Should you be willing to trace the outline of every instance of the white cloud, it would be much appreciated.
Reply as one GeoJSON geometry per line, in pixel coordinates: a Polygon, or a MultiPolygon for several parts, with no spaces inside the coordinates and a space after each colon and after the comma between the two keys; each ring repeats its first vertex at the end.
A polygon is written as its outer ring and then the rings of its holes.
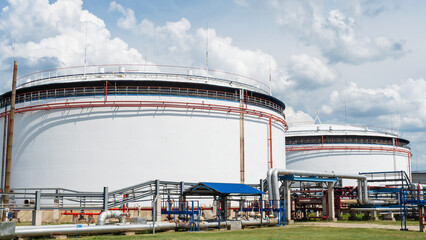
{"type": "Polygon", "coordinates": [[[163,57],[157,57],[157,62],[162,62],[166,64],[175,64],[179,65],[205,67],[206,57],[206,45],[208,37],[208,60],[209,68],[218,69],[243,75],[257,79],[268,85],[269,67],[273,77],[279,79],[282,75],[278,69],[275,59],[268,54],[258,50],[243,49],[238,47],[233,44],[232,38],[219,36],[215,30],[211,28],[207,29],[201,28],[194,30],[191,29],[191,24],[185,17],[175,22],[167,22],[162,26],[156,26],[149,20],[145,18],[139,22],[135,18],[134,11],[115,2],[110,3],[110,10],[120,12],[123,16],[117,20],[117,25],[122,28],[143,36],[149,39],[151,51],[157,51],[153,54],[163,57]]]}
{"type": "Polygon", "coordinates": [[[276,15],[276,22],[280,25],[295,32],[298,36],[308,44],[317,45],[330,62],[343,62],[353,64],[359,64],[371,61],[380,61],[389,58],[398,58],[404,54],[403,41],[396,41],[384,36],[359,36],[356,32],[355,20],[344,15],[340,10],[334,9],[328,12],[328,16],[323,16],[320,8],[310,1],[268,1],[276,15]]]}
{"type": "Polygon", "coordinates": [[[302,111],[298,110],[296,112],[293,107],[289,106],[287,106],[285,111],[286,119],[286,120],[290,126],[292,124],[303,123],[307,124],[309,123],[313,123],[314,121],[314,119],[308,114],[302,111]]]}
{"type": "Polygon", "coordinates": [[[288,71],[290,76],[290,80],[295,82],[296,88],[311,89],[328,86],[335,82],[336,76],[336,71],[328,66],[319,59],[314,57],[309,56],[305,54],[291,56],[288,66],[288,71]]]}
{"type": "Polygon", "coordinates": [[[111,34],[106,27],[104,21],[86,10],[82,9],[82,0],[59,0],[51,4],[46,0],[27,1],[23,0],[9,0],[9,6],[3,10],[0,19],[0,31],[2,34],[0,48],[1,54],[3,57],[1,65],[4,65],[3,61],[8,57],[12,57],[11,44],[15,41],[15,57],[26,59],[35,64],[42,58],[46,58],[57,59],[57,65],[62,66],[84,65],[84,57],[86,37],[86,26],[87,28],[87,58],[89,64],[118,63],[138,63],[143,62],[141,54],[135,48],[129,48],[128,44],[119,38],[111,38],[111,34]]]}
{"type": "Polygon", "coordinates": [[[322,106],[321,112],[330,115],[341,112],[345,104],[349,115],[358,119],[372,119],[375,124],[389,124],[395,118],[397,118],[393,124],[398,127],[407,131],[418,130],[426,130],[426,96],[423,92],[426,87],[426,81],[422,78],[418,79],[412,79],[402,80],[397,84],[391,85],[384,88],[378,88],[374,89],[368,88],[360,88],[354,83],[350,83],[350,85],[342,91],[334,91],[330,96],[327,103],[322,106]]]}

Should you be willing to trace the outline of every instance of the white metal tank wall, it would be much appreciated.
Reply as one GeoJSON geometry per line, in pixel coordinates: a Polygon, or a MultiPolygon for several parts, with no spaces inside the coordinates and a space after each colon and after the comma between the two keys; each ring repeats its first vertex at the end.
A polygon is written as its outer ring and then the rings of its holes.
{"type": "MultiPolygon", "coordinates": [[[[405,171],[408,175],[409,171],[409,154],[400,152],[382,151],[352,150],[312,150],[308,151],[290,151],[286,153],[287,161],[286,159],[288,169],[294,169],[314,171],[323,171],[341,173],[350,173],[357,174],[362,172],[405,171]]],[[[356,145],[358,146],[378,148],[376,147],[392,148],[392,146],[362,145],[356,145]]],[[[327,147],[337,146],[340,147],[346,146],[354,148],[354,144],[348,145],[341,144],[335,145],[326,144],[327,147]]],[[[353,185],[355,181],[347,180],[343,180],[343,185],[353,185]]],[[[297,147],[302,147],[308,145],[297,145],[297,147]]],[[[399,147],[396,149],[405,150],[399,147]]],[[[313,145],[309,145],[309,147],[315,147],[313,145]]]]}
{"type": "MultiPolygon", "coordinates": [[[[11,188],[30,187],[58,187],[82,190],[101,191],[103,186],[115,189],[155,179],[178,181],[194,181],[240,182],[240,172],[239,114],[199,110],[166,108],[101,107],[97,108],[83,108],[48,110],[20,113],[15,115],[15,122],[11,184],[11,188]]],[[[268,168],[269,150],[269,128],[267,119],[245,115],[245,157],[246,183],[258,183],[260,178],[264,178],[268,168]]],[[[136,100],[140,101],[151,100],[190,102],[201,102],[239,107],[236,102],[196,98],[153,96],[118,96],[108,96],[108,100],[136,100]]],[[[273,123],[272,130],[274,167],[285,168],[285,144],[284,127],[279,123],[273,123]]],[[[102,100],[104,97],[75,97],[66,101],[85,101],[102,100]]],[[[17,108],[34,104],[42,104],[56,101],[52,99],[28,103],[18,103],[17,108]]],[[[277,115],[274,111],[249,105],[248,107],[277,115]]],[[[0,137],[3,133],[3,118],[0,118],[0,137]]]]}

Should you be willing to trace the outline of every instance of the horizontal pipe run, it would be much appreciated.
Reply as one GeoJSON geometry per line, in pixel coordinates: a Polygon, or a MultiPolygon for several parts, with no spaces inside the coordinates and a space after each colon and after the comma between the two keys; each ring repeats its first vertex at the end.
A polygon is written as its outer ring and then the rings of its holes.
{"type": "Polygon", "coordinates": [[[356,179],[367,182],[367,177],[362,175],[348,174],[340,174],[324,172],[316,172],[299,170],[283,169],[270,169],[267,173],[268,182],[269,198],[271,200],[276,200],[274,201],[280,200],[279,193],[278,179],[279,175],[287,175],[308,176],[327,177],[330,178],[339,178],[356,179]]]}
{"type": "Polygon", "coordinates": [[[400,210],[400,208],[351,208],[350,211],[370,211],[387,212],[392,211],[399,212],[400,210]]]}
{"type": "Polygon", "coordinates": [[[374,205],[397,204],[397,200],[372,200],[368,198],[368,191],[367,178],[365,175],[347,174],[336,173],[320,172],[316,172],[300,170],[282,169],[271,169],[267,172],[269,195],[269,199],[275,201],[280,200],[278,179],[280,175],[286,175],[309,176],[324,177],[331,178],[354,179],[358,180],[358,198],[359,204],[364,205],[374,205]]]}
{"type": "MultiPolygon", "coordinates": [[[[79,228],[75,225],[71,226],[42,227],[34,228],[30,228],[28,227],[24,228],[20,227],[16,227],[14,237],[32,237],[39,236],[62,235],[67,235],[84,234],[107,233],[111,233],[131,231],[135,232],[144,231],[149,231],[153,229],[153,223],[149,223],[147,224],[137,224],[115,225],[106,225],[100,226],[96,225],[86,226],[79,228]]],[[[176,228],[176,223],[161,222],[155,224],[155,230],[167,230],[176,228]]]]}
{"type": "MultiPolygon", "coordinates": [[[[20,226],[16,227],[14,235],[9,237],[35,237],[40,236],[63,235],[88,234],[113,233],[122,232],[133,232],[150,231],[154,228],[154,223],[148,223],[146,224],[131,224],[109,225],[77,225],[73,224],[61,225],[29,226],[20,226]]],[[[155,230],[189,229],[190,227],[189,223],[160,222],[155,224],[155,230]]],[[[261,226],[261,219],[257,219],[255,220],[242,220],[241,223],[242,227],[249,226],[261,226]]],[[[215,222],[200,222],[200,229],[213,228],[217,228],[219,224],[216,220],[215,222]]],[[[270,226],[277,225],[278,223],[276,219],[263,220],[263,224],[270,226]]],[[[231,221],[223,221],[220,225],[224,228],[231,225],[231,221]]]]}

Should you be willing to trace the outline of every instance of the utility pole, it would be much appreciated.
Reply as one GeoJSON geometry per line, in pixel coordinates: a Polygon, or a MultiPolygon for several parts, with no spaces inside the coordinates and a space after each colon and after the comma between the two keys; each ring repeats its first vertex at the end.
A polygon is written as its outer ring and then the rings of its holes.
{"type": "MultiPolygon", "coordinates": [[[[5,187],[4,192],[9,194],[10,190],[11,167],[12,159],[12,150],[13,140],[14,118],[15,109],[16,89],[17,67],[17,62],[15,59],[14,63],[13,72],[12,91],[10,101],[10,112],[9,116],[8,135],[7,139],[6,160],[6,164],[5,169],[6,167],[5,176],[5,187]]],[[[4,205],[8,205],[9,203],[9,196],[5,194],[4,201],[4,205]]]]}

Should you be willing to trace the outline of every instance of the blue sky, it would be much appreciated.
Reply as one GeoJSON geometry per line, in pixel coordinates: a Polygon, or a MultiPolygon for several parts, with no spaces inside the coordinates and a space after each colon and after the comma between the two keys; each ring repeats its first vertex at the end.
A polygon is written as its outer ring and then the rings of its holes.
{"type": "Polygon", "coordinates": [[[346,1],[272,0],[262,0],[144,1],[118,0],[114,1],[94,0],[33,0],[9,0],[0,2],[0,91],[10,90],[11,67],[14,58],[19,60],[20,75],[50,68],[83,65],[85,34],[86,25],[88,29],[87,39],[88,64],[125,63],[142,63],[146,60],[151,63],[202,67],[205,63],[205,37],[209,36],[209,67],[250,76],[267,83],[270,63],[273,82],[273,94],[285,102],[288,107],[286,114],[290,122],[310,121],[318,114],[322,122],[345,123],[345,104],[348,123],[398,129],[402,136],[410,140],[413,154],[412,169],[426,169],[426,108],[426,67],[426,28],[425,1],[378,1],[350,0],[346,1]]]}

